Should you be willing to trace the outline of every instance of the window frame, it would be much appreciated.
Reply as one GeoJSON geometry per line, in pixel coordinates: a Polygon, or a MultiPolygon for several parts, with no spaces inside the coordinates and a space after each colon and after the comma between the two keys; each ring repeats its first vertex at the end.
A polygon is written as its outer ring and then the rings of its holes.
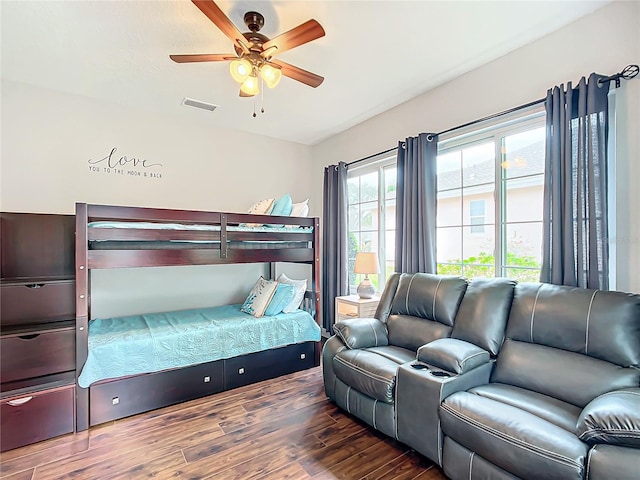
{"type": "MultiPolygon", "coordinates": [[[[376,172],[378,177],[377,207],[378,215],[377,242],[378,247],[377,252],[381,270],[379,274],[368,275],[370,277],[377,276],[378,283],[377,294],[380,294],[384,288],[387,280],[386,273],[386,257],[387,249],[386,240],[387,224],[386,211],[387,201],[385,188],[384,173],[385,169],[392,168],[397,168],[397,152],[395,149],[391,152],[387,152],[379,154],[373,157],[367,162],[357,166],[349,167],[347,171],[347,180],[376,172]]],[[[349,293],[354,295],[361,275],[356,275],[356,285],[349,284],[349,293]]],[[[356,204],[349,203],[349,198],[347,201],[347,212],[349,212],[351,206],[356,204]]],[[[348,236],[352,230],[348,228],[348,236]]],[[[358,206],[365,202],[358,202],[358,206]]],[[[348,221],[349,227],[352,222],[348,221]]]]}
{"type": "MultiPolygon", "coordinates": [[[[515,267],[507,264],[507,229],[508,225],[506,215],[507,178],[503,173],[502,162],[504,158],[503,149],[503,142],[506,137],[546,126],[546,113],[543,105],[537,105],[481,124],[468,127],[461,131],[456,131],[440,138],[438,145],[438,156],[490,141],[494,144],[494,158],[496,163],[494,170],[494,231],[495,241],[494,262],[494,277],[507,277],[508,268],[516,268],[522,270],[540,270],[522,266],[515,267]]],[[[472,228],[471,219],[468,226],[461,220],[460,229],[472,228]]],[[[464,274],[464,254],[462,254],[460,265],[464,274]]],[[[438,265],[444,263],[436,261],[438,265]]],[[[436,226],[436,238],[438,229],[436,226]]],[[[459,265],[453,263],[447,265],[459,265]]],[[[465,209],[462,203],[461,208],[465,209]]]]}

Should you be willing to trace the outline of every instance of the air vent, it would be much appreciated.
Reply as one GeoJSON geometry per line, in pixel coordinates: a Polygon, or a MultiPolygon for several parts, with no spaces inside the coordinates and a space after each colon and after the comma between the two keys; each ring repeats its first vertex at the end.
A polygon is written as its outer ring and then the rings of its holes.
{"type": "Polygon", "coordinates": [[[213,111],[219,106],[217,105],[185,97],[182,102],[182,105],[193,107],[209,111],[213,111]]]}

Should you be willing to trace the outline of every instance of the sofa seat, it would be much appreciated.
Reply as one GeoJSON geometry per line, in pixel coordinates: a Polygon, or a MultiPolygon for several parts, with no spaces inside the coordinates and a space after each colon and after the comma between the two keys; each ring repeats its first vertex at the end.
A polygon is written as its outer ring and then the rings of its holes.
{"type": "MultiPolygon", "coordinates": [[[[448,437],[500,468],[521,478],[539,478],[543,474],[546,480],[583,480],[588,447],[577,438],[575,434],[558,425],[516,406],[480,394],[461,391],[447,397],[440,407],[441,428],[448,437]]],[[[501,389],[497,388],[492,393],[497,397],[501,389]]],[[[524,392],[520,392],[522,401],[526,398],[524,392]]],[[[503,398],[509,397],[502,388],[503,398]]],[[[446,463],[447,451],[445,447],[444,455],[446,463]]],[[[487,395],[489,390],[484,391],[487,395]]]]}
{"type": "Polygon", "coordinates": [[[415,360],[415,352],[396,346],[383,346],[352,350],[344,350],[336,354],[333,359],[333,368],[337,378],[358,391],[373,399],[389,404],[394,404],[396,377],[399,365],[415,360]]]}
{"type": "Polygon", "coordinates": [[[528,412],[547,421],[565,429],[571,433],[576,434],[576,426],[581,410],[580,408],[555,398],[529,390],[510,385],[497,383],[492,383],[467,390],[471,393],[494,400],[498,402],[512,406],[528,412]]]}

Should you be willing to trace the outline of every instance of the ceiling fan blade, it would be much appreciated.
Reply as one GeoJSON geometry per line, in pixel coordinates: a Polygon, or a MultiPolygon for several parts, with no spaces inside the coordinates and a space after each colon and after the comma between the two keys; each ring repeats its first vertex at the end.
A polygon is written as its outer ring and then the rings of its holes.
{"type": "Polygon", "coordinates": [[[246,51],[246,46],[244,45],[245,39],[243,35],[220,8],[211,0],[191,0],[217,27],[240,48],[244,51],[246,51]]]}
{"type": "Polygon", "coordinates": [[[185,54],[183,55],[170,55],[170,57],[174,62],[179,63],[204,62],[211,62],[231,60],[238,58],[235,54],[185,54]]]}
{"type": "Polygon", "coordinates": [[[263,50],[266,51],[268,56],[279,54],[286,51],[324,36],[325,32],[322,26],[316,20],[312,19],[264,43],[263,50]]]}
{"type": "Polygon", "coordinates": [[[324,77],[318,75],[282,61],[278,60],[276,61],[272,60],[269,62],[280,68],[283,75],[315,88],[319,86],[324,81],[324,77]]]}

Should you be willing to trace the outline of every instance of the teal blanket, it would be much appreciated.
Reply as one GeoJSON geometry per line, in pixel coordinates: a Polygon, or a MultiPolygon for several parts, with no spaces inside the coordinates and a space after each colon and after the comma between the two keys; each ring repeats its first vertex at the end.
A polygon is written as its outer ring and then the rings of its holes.
{"type": "Polygon", "coordinates": [[[86,388],[96,381],[193,365],[308,341],[320,341],[320,328],[309,314],[301,310],[291,313],[283,313],[275,316],[258,318],[240,311],[240,305],[225,306],[93,320],[89,322],[88,358],[78,379],[79,387],[86,388]]]}

